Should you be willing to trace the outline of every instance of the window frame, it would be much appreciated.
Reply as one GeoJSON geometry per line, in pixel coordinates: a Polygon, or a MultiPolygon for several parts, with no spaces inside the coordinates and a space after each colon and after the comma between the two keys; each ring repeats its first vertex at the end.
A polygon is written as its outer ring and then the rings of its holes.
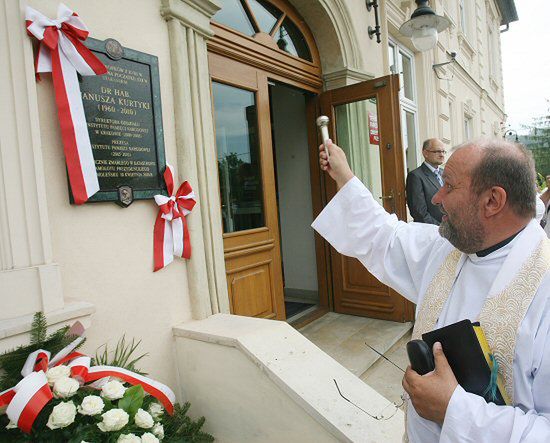
{"type": "Polygon", "coordinates": [[[399,74],[400,76],[400,88],[399,93],[401,128],[401,135],[404,147],[403,152],[404,169],[405,177],[409,168],[407,160],[407,154],[409,151],[408,140],[405,140],[406,121],[406,112],[413,114],[414,124],[414,138],[417,144],[413,148],[415,161],[414,166],[411,170],[417,167],[422,163],[419,136],[418,107],[418,92],[416,86],[416,71],[415,54],[392,38],[388,37],[388,57],[392,57],[388,64],[390,72],[399,74]],[[400,56],[405,55],[411,62],[411,77],[412,93],[413,99],[406,97],[404,91],[404,83],[402,71],[402,62],[400,56]],[[391,70],[392,65],[396,67],[395,72],[391,70]]]}
{"type": "MultiPolygon", "coordinates": [[[[269,33],[262,31],[248,0],[234,0],[240,4],[255,33],[251,35],[246,34],[228,25],[215,20],[215,15],[211,18],[211,23],[215,32],[214,43],[217,35],[227,40],[225,33],[218,30],[224,30],[239,37],[238,39],[245,39],[261,45],[293,59],[316,66],[320,65],[320,59],[313,36],[303,20],[290,4],[283,0],[264,0],[282,13],[269,33]],[[304,41],[308,54],[311,59],[301,57],[285,51],[278,46],[275,36],[286,21],[289,21],[301,35],[304,41]]],[[[296,47],[294,40],[292,45],[296,47]]],[[[247,43],[241,46],[248,46],[247,43]]]]}
{"type": "Polygon", "coordinates": [[[466,0],[459,0],[458,5],[458,21],[460,26],[459,27],[463,34],[467,36],[468,36],[468,22],[466,12],[466,8],[467,4],[466,0]]]}
{"type": "Polygon", "coordinates": [[[473,119],[470,115],[464,114],[463,121],[463,130],[464,140],[465,142],[469,140],[471,140],[474,128],[473,127],[473,119]]]}

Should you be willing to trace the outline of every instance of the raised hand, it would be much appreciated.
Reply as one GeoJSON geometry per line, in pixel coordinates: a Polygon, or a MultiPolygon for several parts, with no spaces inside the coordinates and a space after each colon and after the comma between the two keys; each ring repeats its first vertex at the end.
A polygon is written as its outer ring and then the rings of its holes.
{"type": "Polygon", "coordinates": [[[354,175],[350,168],[345,154],[343,150],[329,139],[327,142],[327,148],[329,152],[329,157],[328,159],[324,144],[319,146],[319,159],[321,170],[328,172],[332,179],[336,182],[338,189],[342,188],[354,175]]]}

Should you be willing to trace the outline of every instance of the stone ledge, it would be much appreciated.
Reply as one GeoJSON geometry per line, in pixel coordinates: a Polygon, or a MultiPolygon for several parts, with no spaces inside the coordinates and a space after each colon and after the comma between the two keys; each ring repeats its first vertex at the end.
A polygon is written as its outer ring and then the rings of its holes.
{"type": "MultiPolygon", "coordinates": [[[[95,311],[95,307],[92,303],[81,301],[66,301],[64,307],[60,309],[52,311],[46,314],[48,324],[50,329],[57,329],[60,325],[72,323],[73,321],[80,320],[85,327],[89,326],[91,316],[95,311]]],[[[0,352],[1,352],[26,342],[26,335],[31,329],[33,314],[3,320],[0,320],[0,352]]]]}
{"type": "MultiPolygon", "coordinates": [[[[397,411],[395,415],[388,420],[377,421],[349,403],[339,395],[334,383],[336,379],[344,394],[362,408],[375,414],[383,413],[391,415],[392,407],[390,402],[317,347],[289,325],[284,322],[223,314],[217,314],[204,320],[195,321],[174,327],[173,332],[177,342],[179,337],[238,349],[246,359],[250,360],[279,389],[291,399],[330,434],[340,441],[385,442],[401,441],[404,428],[402,411],[397,411]]],[[[253,390],[255,386],[247,386],[247,380],[233,380],[226,383],[241,383],[249,389],[253,390]]],[[[245,415],[252,421],[254,414],[262,413],[256,410],[246,411],[245,415]]],[[[186,361],[186,365],[194,366],[194,362],[186,361]]],[[[243,437],[245,442],[251,440],[243,437]]]]}

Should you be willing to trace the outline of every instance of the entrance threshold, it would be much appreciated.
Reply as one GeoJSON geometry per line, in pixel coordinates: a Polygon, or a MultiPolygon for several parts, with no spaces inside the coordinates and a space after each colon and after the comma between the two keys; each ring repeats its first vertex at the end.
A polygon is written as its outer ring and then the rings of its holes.
{"type": "Polygon", "coordinates": [[[286,322],[290,324],[294,328],[298,330],[304,327],[314,321],[322,317],[329,312],[330,312],[328,308],[315,305],[310,308],[290,318],[287,318],[286,322]]]}

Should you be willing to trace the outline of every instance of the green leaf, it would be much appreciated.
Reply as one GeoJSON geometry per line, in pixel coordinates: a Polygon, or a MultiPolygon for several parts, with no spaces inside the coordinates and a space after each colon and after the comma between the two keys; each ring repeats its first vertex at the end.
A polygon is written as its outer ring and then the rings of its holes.
{"type": "Polygon", "coordinates": [[[106,343],[100,347],[96,353],[95,359],[92,361],[93,365],[104,365],[120,367],[142,375],[148,375],[135,366],[141,359],[148,355],[147,353],[142,354],[137,357],[133,356],[141,342],[141,340],[137,341],[134,339],[127,343],[124,335],[119,340],[114,350],[108,348],[106,343]],[[101,347],[104,350],[100,351],[101,347]]]}
{"type": "Polygon", "coordinates": [[[122,399],[120,399],[117,406],[127,412],[130,416],[134,416],[143,403],[144,395],[145,394],[142,385],[136,385],[127,389],[122,399]]]}

